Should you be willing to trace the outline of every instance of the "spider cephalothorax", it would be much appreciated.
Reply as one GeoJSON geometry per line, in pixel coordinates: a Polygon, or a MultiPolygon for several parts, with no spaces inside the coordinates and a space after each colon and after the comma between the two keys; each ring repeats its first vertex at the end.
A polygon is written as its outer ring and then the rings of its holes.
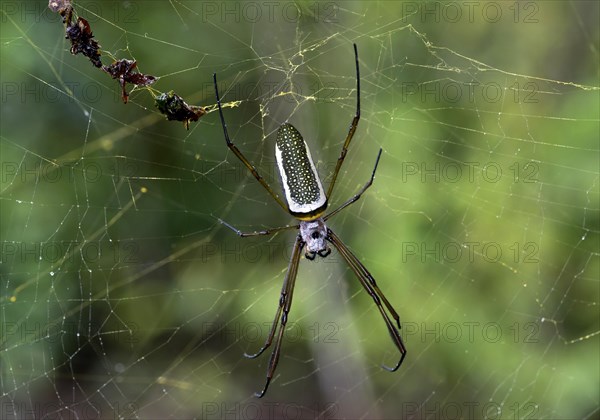
{"type": "Polygon", "coordinates": [[[320,257],[325,257],[330,254],[331,250],[327,243],[327,228],[322,218],[320,218],[310,221],[301,221],[299,225],[300,235],[302,239],[306,244],[305,257],[313,261],[317,253],[320,257]]]}

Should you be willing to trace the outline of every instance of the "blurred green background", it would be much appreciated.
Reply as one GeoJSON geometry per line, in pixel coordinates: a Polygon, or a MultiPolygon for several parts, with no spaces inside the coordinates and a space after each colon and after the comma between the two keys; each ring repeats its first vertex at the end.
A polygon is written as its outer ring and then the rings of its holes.
{"type": "Polygon", "coordinates": [[[2,418],[369,418],[597,418],[599,409],[599,65],[599,5],[595,2],[149,2],[76,2],[75,11],[89,21],[106,65],[119,58],[137,59],[139,71],[161,77],[150,89],[135,89],[124,106],[118,83],[69,50],[60,18],[48,10],[46,1],[2,2],[1,51],[1,192],[0,377],[2,418]],[[287,120],[304,134],[326,187],[354,112],[356,96],[352,42],[359,47],[362,117],[330,203],[332,209],[346,200],[368,180],[379,146],[384,149],[375,182],[363,198],[328,223],[369,269],[401,317],[408,356],[397,373],[386,373],[379,365],[395,363],[397,354],[377,309],[338,254],[301,264],[280,362],[267,396],[259,401],[251,395],[263,387],[270,351],[252,361],[242,356],[260,349],[272,321],[294,238],[293,230],[269,237],[240,238],[217,222],[220,218],[245,231],[293,223],[226,148],[217,114],[211,111],[186,131],[181,123],[167,121],[153,106],[153,94],[173,90],[191,104],[214,107],[213,72],[217,72],[230,135],[276,190],[281,191],[274,165],[274,132],[287,120]]]}

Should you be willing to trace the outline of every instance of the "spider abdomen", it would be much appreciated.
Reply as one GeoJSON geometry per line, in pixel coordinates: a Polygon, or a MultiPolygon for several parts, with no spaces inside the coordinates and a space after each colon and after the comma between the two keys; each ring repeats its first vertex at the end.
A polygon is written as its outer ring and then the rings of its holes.
{"type": "Polygon", "coordinates": [[[289,123],[285,123],[280,126],[277,135],[275,152],[279,171],[286,200],[290,213],[301,220],[312,220],[320,216],[327,207],[327,199],[307,145],[298,130],[289,123]]]}

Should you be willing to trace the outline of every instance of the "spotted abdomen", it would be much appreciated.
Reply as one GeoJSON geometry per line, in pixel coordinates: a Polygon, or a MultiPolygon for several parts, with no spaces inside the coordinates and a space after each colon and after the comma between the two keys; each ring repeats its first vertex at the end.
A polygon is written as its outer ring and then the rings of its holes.
{"type": "Polygon", "coordinates": [[[276,158],[283,188],[290,213],[299,219],[310,220],[318,217],[327,208],[327,199],[307,145],[298,130],[290,124],[284,123],[279,128],[276,141],[276,158]]]}

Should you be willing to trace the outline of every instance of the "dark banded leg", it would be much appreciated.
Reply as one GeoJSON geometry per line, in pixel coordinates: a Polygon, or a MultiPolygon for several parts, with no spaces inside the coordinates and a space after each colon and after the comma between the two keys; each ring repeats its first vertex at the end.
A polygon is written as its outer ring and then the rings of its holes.
{"type": "Polygon", "coordinates": [[[370,180],[364,185],[360,191],[340,206],[334,210],[330,213],[323,217],[324,221],[326,221],[345,208],[351,204],[357,201],[368,188],[372,185],[378,165],[379,161],[382,151],[382,149],[380,148],[371,176],[370,180]]]}
{"type": "Polygon", "coordinates": [[[347,150],[357,128],[360,118],[360,79],[358,55],[356,44],[353,44],[355,54],[356,74],[356,85],[357,95],[356,112],[351,124],[349,130],[333,173],[331,182],[328,189],[327,194],[328,199],[331,199],[335,183],[339,172],[347,153],[347,150]]]}
{"type": "Polygon", "coordinates": [[[269,193],[282,208],[287,212],[288,208],[281,199],[272,189],[262,176],[258,172],[256,168],[252,165],[230,139],[222,110],[217,84],[216,72],[213,76],[216,96],[218,108],[226,142],[228,147],[248,169],[259,182],[269,193]]]}
{"type": "Polygon", "coordinates": [[[291,307],[293,292],[301,254],[305,244],[300,235],[298,235],[295,242],[287,272],[283,284],[277,311],[268,336],[266,341],[262,348],[255,354],[244,354],[249,358],[255,358],[261,355],[272,344],[279,322],[279,318],[281,315],[281,320],[275,346],[270,358],[265,386],[261,392],[254,395],[260,398],[265,395],[278,363],[281,349],[282,341],[288,317],[291,307]]]}
{"type": "Polygon", "coordinates": [[[281,227],[271,228],[260,231],[244,232],[236,228],[227,222],[223,221],[222,219],[218,219],[220,223],[224,225],[231,230],[241,237],[245,237],[269,235],[273,234],[273,233],[294,228],[298,229],[300,224],[293,225],[289,225],[281,227]]]}
{"type": "Polygon", "coordinates": [[[392,372],[397,370],[402,363],[406,355],[407,351],[399,332],[394,325],[385,311],[382,305],[382,301],[397,323],[400,329],[400,321],[398,315],[377,285],[374,279],[366,268],[346,246],[334,232],[328,229],[328,235],[327,239],[332,243],[355,273],[361,284],[373,299],[387,327],[392,340],[401,354],[399,361],[394,367],[382,366],[387,370],[392,372]]]}

